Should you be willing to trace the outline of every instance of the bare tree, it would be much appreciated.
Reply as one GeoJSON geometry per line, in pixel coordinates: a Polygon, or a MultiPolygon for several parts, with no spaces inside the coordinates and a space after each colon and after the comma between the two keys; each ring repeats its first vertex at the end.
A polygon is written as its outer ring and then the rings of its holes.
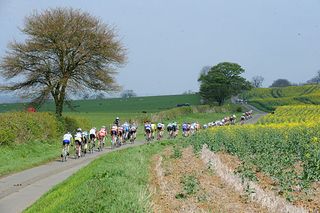
{"type": "Polygon", "coordinates": [[[315,76],[311,79],[307,81],[307,83],[312,84],[319,84],[320,82],[320,70],[318,70],[316,76],[315,76]]]}
{"type": "Polygon", "coordinates": [[[259,88],[261,87],[264,80],[265,79],[261,76],[254,76],[252,79],[251,84],[254,86],[252,87],[259,88]]]}
{"type": "Polygon", "coordinates": [[[68,103],[68,97],[72,94],[78,94],[82,92],[97,91],[102,91],[109,92],[118,89],[113,76],[114,76],[116,68],[125,63],[126,57],[125,50],[115,33],[115,29],[103,23],[98,19],[85,12],[78,10],[62,8],[56,8],[43,11],[26,17],[25,24],[21,31],[28,37],[25,41],[21,43],[13,41],[9,46],[9,50],[0,65],[1,75],[8,80],[13,79],[20,79],[20,81],[3,85],[1,90],[18,91],[23,96],[32,98],[33,102],[39,105],[43,104],[50,96],[54,99],[57,115],[61,117],[64,103],[68,103]]]}

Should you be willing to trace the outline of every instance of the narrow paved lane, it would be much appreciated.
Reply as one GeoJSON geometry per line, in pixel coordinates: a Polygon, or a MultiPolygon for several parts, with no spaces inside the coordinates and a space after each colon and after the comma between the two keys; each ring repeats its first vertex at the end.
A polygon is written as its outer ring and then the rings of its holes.
{"type": "Polygon", "coordinates": [[[107,148],[101,152],[96,152],[92,154],[88,154],[84,157],[79,159],[70,159],[66,162],[61,162],[58,160],[33,168],[14,174],[5,177],[0,179],[0,213],[11,213],[20,212],[32,204],[55,185],[63,181],[76,172],[81,168],[87,165],[92,161],[98,157],[104,154],[121,149],[127,148],[135,146],[142,145],[144,142],[136,142],[133,144],[129,144],[113,150],[107,148]]]}

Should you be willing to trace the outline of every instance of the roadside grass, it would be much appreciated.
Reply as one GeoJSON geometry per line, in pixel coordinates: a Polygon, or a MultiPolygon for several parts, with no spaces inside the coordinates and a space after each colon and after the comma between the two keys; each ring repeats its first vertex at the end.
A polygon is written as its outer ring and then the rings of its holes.
{"type": "Polygon", "coordinates": [[[17,172],[22,170],[36,166],[52,160],[58,157],[61,151],[61,144],[56,141],[58,140],[51,140],[49,141],[34,141],[26,143],[13,145],[9,145],[1,146],[0,165],[0,177],[9,174],[13,172],[17,172]]]}
{"type": "Polygon", "coordinates": [[[151,206],[150,199],[151,193],[148,189],[149,176],[149,172],[151,161],[153,155],[162,151],[167,146],[177,142],[177,140],[157,142],[148,145],[144,145],[121,150],[104,155],[87,166],[60,184],[56,186],[39,199],[34,205],[25,210],[25,212],[116,212],[151,212],[151,206]]]}

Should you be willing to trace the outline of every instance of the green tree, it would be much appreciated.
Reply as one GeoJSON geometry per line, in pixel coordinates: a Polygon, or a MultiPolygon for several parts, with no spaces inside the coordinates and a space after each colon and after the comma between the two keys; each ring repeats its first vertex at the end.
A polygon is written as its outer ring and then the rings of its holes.
{"type": "Polygon", "coordinates": [[[204,100],[205,102],[210,103],[217,102],[220,106],[224,103],[226,99],[230,98],[232,95],[236,95],[242,91],[250,89],[252,87],[250,83],[244,78],[240,76],[245,70],[239,65],[235,63],[224,62],[218,64],[214,66],[206,73],[201,73],[198,80],[200,83],[200,95],[204,100]]]}
{"type": "Polygon", "coordinates": [[[103,91],[107,92],[118,90],[114,77],[116,68],[125,63],[126,57],[125,50],[115,33],[115,29],[103,23],[98,19],[85,12],[78,10],[62,8],[56,8],[43,11],[26,17],[25,24],[21,30],[28,38],[23,42],[11,42],[9,46],[9,50],[0,63],[0,74],[8,80],[13,79],[13,82],[2,85],[1,90],[14,91],[20,92],[21,96],[31,98],[35,104],[39,106],[52,97],[55,103],[56,111],[57,116],[62,116],[63,107],[68,101],[73,94],[80,94],[83,92],[90,92],[103,91]]]}
{"type": "Polygon", "coordinates": [[[270,87],[283,87],[292,86],[292,84],[289,80],[285,79],[278,79],[274,81],[270,87]]]}

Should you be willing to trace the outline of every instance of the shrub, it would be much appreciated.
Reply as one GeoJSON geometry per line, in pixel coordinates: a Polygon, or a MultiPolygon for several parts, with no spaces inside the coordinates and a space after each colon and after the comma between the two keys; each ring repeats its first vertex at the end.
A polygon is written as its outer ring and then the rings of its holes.
{"type": "Polygon", "coordinates": [[[45,140],[51,138],[57,137],[59,133],[59,130],[61,130],[61,126],[54,115],[50,113],[39,113],[17,112],[11,113],[5,113],[0,115],[0,127],[1,139],[0,144],[23,143],[33,139],[45,140]]]}
{"type": "Polygon", "coordinates": [[[7,113],[0,114],[0,135],[1,133],[0,145],[7,145],[24,143],[36,139],[40,141],[44,141],[60,137],[65,131],[74,131],[77,127],[86,128],[90,127],[88,120],[80,117],[67,117],[58,119],[53,113],[41,112],[36,113],[22,112],[9,112],[7,113]]]}

